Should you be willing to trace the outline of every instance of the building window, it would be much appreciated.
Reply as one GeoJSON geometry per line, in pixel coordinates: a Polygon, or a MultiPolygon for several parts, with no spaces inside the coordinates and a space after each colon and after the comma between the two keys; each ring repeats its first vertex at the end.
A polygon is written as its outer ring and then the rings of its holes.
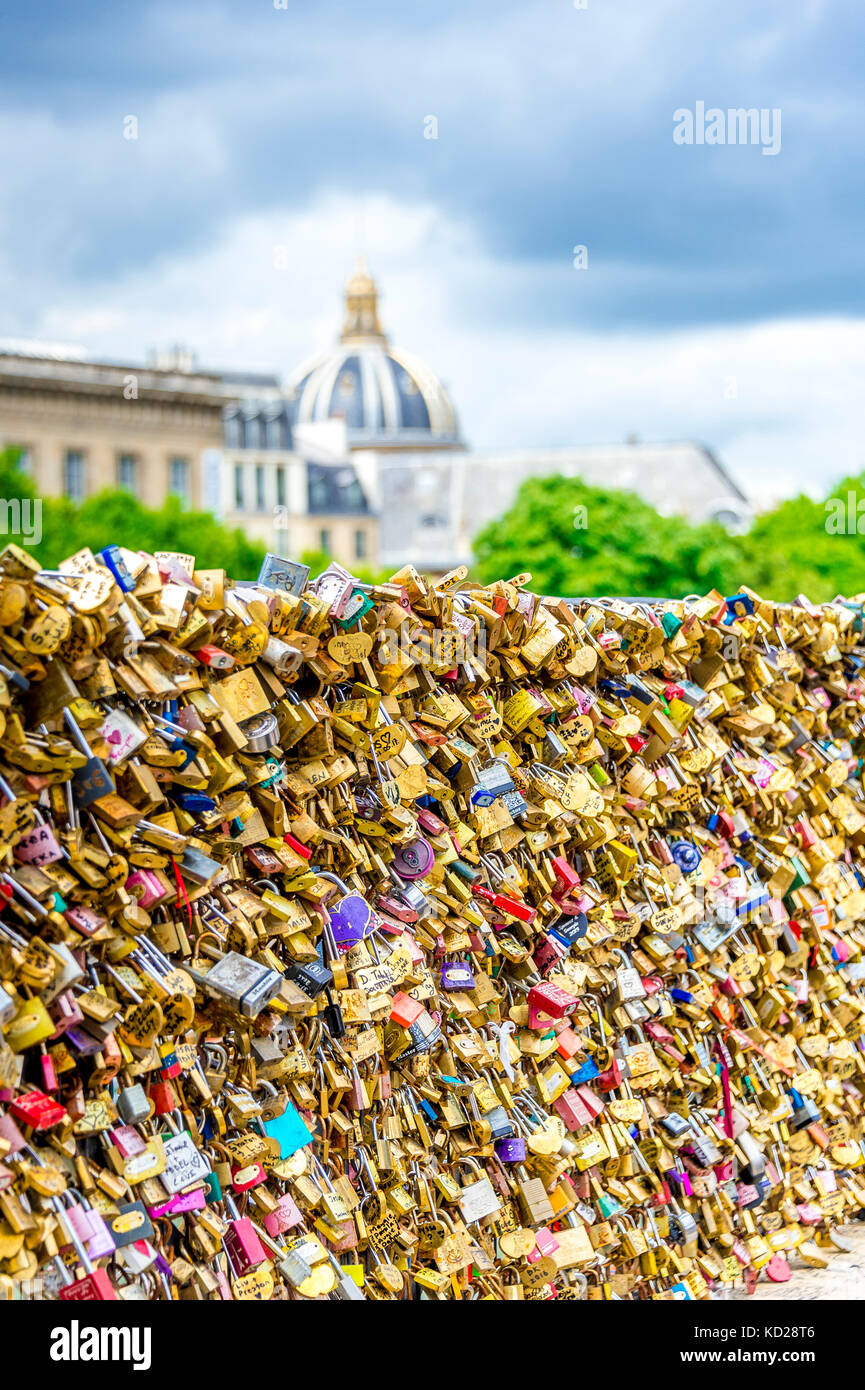
{"type": "Polygon", "coordinates": [[[117,487],[133,493],[137,492],[138,461],[135,455],[124,453],[117,456],[117,487]]]}
{"type": "Polygon", "coordinates": [[[278,506],[284,507],[286,504],[286,469],[282,466],[276,467],[276,502],[278,506]]]}
{"type": "Polygon", "coordinates": [[[256,508],[259,512],[265,510],[265,471],[263,466],[259,464],[255,468],[255,486],[256,508]]]}
{"type": "Polygon", "coordinates": [[[360,529],[355,531],[354,536],[354,553],[356,559],[364,559],[367,555],[367,535],[365,531],[360,529]]]}
{"type": "Polygon", "coordinates": [[[244,494],[244,490],[243,469],[242,465],[235,465],[234,472],[234,495],[235,509],[243,512],[245,503],[244,494]]]}
{"type": "Polygon", "coordinates": [[[285,422],[283,416],[278,416],[275,418],[269,419],[266,426],[267,436],[267,447],[274,450],[285,448],[287,444],[285,422]]]}
{"type": "Polygon", "coordinates": [[[319,532],[319,550],[329,554],[331,549],[331,533],[329,529],[322,528],[319,532]]]}
{"type": "Polygon", "coordinates": [[[225,414],[224,421],[225,443],[230,448],[243,448],[243,428],[242,421],[236,411],[225,414]]]}
{"type": "Polygon", "coordinates": [[[84,461],[83,451],[67,450],[64,461],[64,492],[69,499],[77,502],[83,500],[85,494],[84,461]]]}
{"type": "Polygon", "coordinates": [[[13,445],[12,448],[13,453],[17,453],[17,466],[19,471],[28,475],[32,473],[33,460],[32,449],[30,445],[13,445]]]}
{"type": "Polygon", "coordinates": [[[181,457],[172,457],[169,464],[169,493],[179,498],[183,504],[188,504],[190,497],[190,467],[188,459],[181,457]]]}

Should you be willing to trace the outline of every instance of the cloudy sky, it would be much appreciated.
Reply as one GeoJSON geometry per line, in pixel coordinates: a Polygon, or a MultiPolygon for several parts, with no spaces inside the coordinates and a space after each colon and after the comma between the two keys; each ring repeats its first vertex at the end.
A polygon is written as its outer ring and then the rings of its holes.
{"type": "Polygon", "coordinates": [[[862,142],[865,95],[859,71],[865,16],[861,0],[423,0],[301,4],[298,0],[137,0],[136,4],[10,0],[0,16],[0,335],[82,343],[94,354],[141,361],[153,345],[186,342],[206,364],[290,371],[339,332],[341,284],[361,248],[381,285],[383,321],[396,342],[426,358],[450,386],[467,438],[475,447],[698,438],[711,446],[759,501],[865,468],[862,410],[865,340],[862,142]],[[676,144],[673,112],[704,107],[779,110],[782,148],[772,156],[759,144],[676,144]],[[575,268],[575,247],[585,247],[586,268],[575,268]]]}

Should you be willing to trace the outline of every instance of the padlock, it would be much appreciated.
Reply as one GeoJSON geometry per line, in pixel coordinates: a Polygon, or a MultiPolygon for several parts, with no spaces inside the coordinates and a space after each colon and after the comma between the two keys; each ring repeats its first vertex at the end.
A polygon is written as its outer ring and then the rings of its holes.
{"type": "Polygon", "coordinates": [[[255,1018],[267,1004],[276,997],[282,986],[282,979],[276,971],[260,965],[236,952],[230,952],[218,959],[205,975],[186,966],[189,973],[202,985],[206,992],[236,1008],[244,1017],[255,1018]]]}
{"type": "MultiPolygon", "coordinates": [[[[796,1190],[784,1217],[800,1233],[826,1224],[833,1199],[859,1210],[857,1054],[865,983],[856,925],[865,911],[865,824],[856,777],[863,606],[770,605],[748,591],[663,602],[537,599],[523,577],[481,589],[403,569],[389,585],[363,585],[337,565],[310,586],[304,566],[269,555],[257,581],[238,583],[177,553],[149,557],[118,545],[46,573],[14,546],[3,551],[4,598],[29,676],[8,669],[0,831],[11,850],[0,882],[3,965],[0,1065],[3,1223],[24,1232],[35,1219],[16,1189],[26,1166],[40,1195],[70,1178],[29,1160],[25,1134],[68,1136],[84,1220],[103,1198],[133,1209],[103,1245],[119,1278],[146,1297],[188,1297],[401,1299],[409,1275],[422,1298],[507,1297],[501,1258],[523,1260],[525,1299],[570,1298],[597,1257],[586,1295],[706,1298],[724,1269],[712,1246],[722,1231],[739,1269],[774,1259],[774,1194],[796,1190]],[[79,794],[74,781],[89,764],[107,775],[79,794]],[[821,1153],[820,1184],[793,1176],[821,1153]],[[164,1221],[184,1252],[165,1257],[164,1221]],[[409,643],[373,641],[408,624],[409,643]],[[455,633],[474,642],[457,656],[455,633]]],[[[112,1289],[91,1257],[78,1297],[112,1289]]],[[[34,1234],[14,1273],[46,1259],[34,1234]]]]}

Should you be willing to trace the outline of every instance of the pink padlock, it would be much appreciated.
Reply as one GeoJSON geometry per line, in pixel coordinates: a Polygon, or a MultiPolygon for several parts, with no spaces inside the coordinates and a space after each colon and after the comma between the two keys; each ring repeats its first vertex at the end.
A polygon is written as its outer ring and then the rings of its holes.
{"type": "Polygon", "coordinates": [[[136,899],[138,906],[146,910],[164,900],[168,894],[167,890],[157,875],[152,871],[145,869],[137,869],[127,878],[124,887],[136,899]]]}
{"type": "Polygon", "coordinates": [[[224,1238],[224,1244],[236,1274],[240,1275],[267,1259],[266,1251],[249,1218],[244,1217],[231,1220],[224,1238]]]}
{"type": "Polygon", "coordinates": [[[592,1121],[593,1115],[575,1088],[571,1087],[553,1101],[553,1108],[559,1116],[569,1131],[574,1132],[592,1121]]]}
{"type": "Polygon", "coordinates": [[[824,1219],[824,1215],[820,1207],[813,1203],[806,1202],[796,1204],[796,1209],[800,1220],[803,1224],[816,1226],[824,1219]]]}
{"type": "Polygon", "coordinates": [[[286,1231],[292,1229],[303,1222],[303,1215],[291,1196],[286,1193],[278,1201],[276,1208],[264,1215],[263,1224],[268,1234],[273,1238],[286,1231]]]}
{"type": "Polygon", "coordinates": [[[792,1276],[792,1271],[785,1257],[779,1252],[774,1252],[765,1268],[767,1276],[772,1282],[781,1283],[789,1281],[792,1276]]]}
{"type": "Polygon", "coordinates": [[[548,1227],[542,1227],[535,1232],[535,1248],[527,1256],[528,1263],[534,1263],[544,1257],[552,1255],[554,1251],[560,1248],[556,1237],[548,1227]]]}
{"type": "Polygon", "coordinates": [[[793,830],[798,836],[803,847],[807,849],[812,847],[816,844],[817,837],[806,816],[802,815],[793,825],[793,830]]]}
{"type": "Polygon", "coordinates": [[[549,934],[541,939],[535,949],[533,957],[534,963],[539,973],[544,974],[558,963],[566,953],[567,949],[563,944],[549,934]]]}
{"type": "MultiPolygon", "coordinates": [[[[72,1205],[65,1206],[62,1213],[63,1222],[81,1242],[86,1244],[96,1233],[96,1228],[94,1219],[96,1214],[93,1209],[86,1206],[79,1201],[72,1205]]],[[[65,1195],[73,1196],[73,1189],[68,1188],[65,1195]]],[[[75,1192],[76,1197],[81,1195],[75,1192]]]]}
{"type": "Polygon", "coordinates": [[[437,816],[426,808],[419,808],[416,812],[416,819],[421,828],[433,835],[439,835],[447,832],[447,825],[437,816]]]}
{"type": "Polygon", "coordinates": [[[94,1260],[114,1253],[116,1249],[116,1243],[104,1218],[98,1211],[94,1211],[94,1233],[87,1245],[88,1255],[94,1260]]]}
{"type": "Polygon", "coordinates": [[[63,915],[68,923],[84,936],[89,938],[101,927],[105,926],[107,920],[104,916],[85,906],[77,905],[66,909],[63,915]]]}
{"type": "Polygon", "coordinates": [[[556,1049],[559,1055],[567,1060],[573,1057],[582,1050],[583,1045],[581,1036],[576,1033],[573,1028],[568,1025],[561,1025],[556,1027],[556,1049]]]}
{"type": "Polygon", "coordinates": [[[74,1027],[83,1022],[83,1013],[72,990],[65,990],[51,1002],[48,1009],[50,1016],[56,1025],[55,1030],[49,1040],[54,1041],[63,1035],[70,1027],[74,1027]]]}
{"type": "Polygon", "coordinates": [[[152,1218],[179,1215],[188,1211],[203,1209],[207,1205],[206,1195],[203,1189],[199,1188],[190,1193],[173,1195],[168,1201],[152,1207],[147,1207],[148,1215],[152,1218]]]}
{"type": "Polygon", "coordinates": [[[581,883],[580,877],[562,855],[552,856],[551,863],[557,882],[556,886],[553,891],[553,895],[557,898],[564,894],[570,893],[579,888],[581,883]]]}
{"type": "Polygon", "coordinates": [[[819,900],[810,909],[810,913],[812,924],[819,929],[824,930],[828,929],[832,923],[832,917],[828,903],[824,900],[819,900]]]}
{"type": "Polygon", "coordinates": [[[340,564],[332,563],[316,578],[315,587],[317,597],[330,605],[330,616],[339,619],[345,617],[351,603],[356,581],[340,564]]]}
{"type": "Polygon", "coordinates": [[[207,1196],[204,1188],[199,1188],[188,1193],[179,1193],[172,1197],[171,1204],[171,1215],[178,1215],[189,1211],[202,1210],[207,1206],[207,1196]]]}
{"type": "Polygon", "coordinates": [[[588,1084],[583,1083],[576,1087],[578,1095],[591,1114],[592,1118],[596,1118],[606,1109],[606,1102],[592,1090],[588,1084]]]}
{"type": "Polygon", "coordinates": [[[14,850],[15,857],[19,862],[39,866],[56,862],[63,858],[64,852],[58,843],[50,826],[43,823],[36,825],[19,840],[14,850]]]}
{"type": "Polygon", "coordinates": [[[789,920],[789,915],[783,901],[777,898],[771,898],[763,906],[761,910],[762,919],[768,925],[774,925],[781,926],[789,920]]]}

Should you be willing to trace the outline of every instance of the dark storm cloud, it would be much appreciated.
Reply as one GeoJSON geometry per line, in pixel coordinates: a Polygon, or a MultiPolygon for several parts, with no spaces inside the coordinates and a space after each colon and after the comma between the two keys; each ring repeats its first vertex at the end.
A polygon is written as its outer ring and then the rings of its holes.
{"type": "Polygon", "coordinates": [[[323,191],[379,192],[430,202],[470,227],[491,258],[515,270],[509,286],[479,288],[464,308],[491,321],[607,328],[735,322],[773,316],[863,310],[861,135],[864,102],[855,57],[862,47],[861,0],[590,0],[582,11],[569,0],[336,4],[239,0],[221,5],[76,2],[13,5],[0,19],[0,291],[19,331],[44,303],[52,285],[109,284],[185,251],[212,246],[239,213],[299,209],[323,191]],[[767,158],[758,147],[675,146],[672,112],[699,102],[718,107],[780,108],[783,134],[780,154],[767,158]],[[570,261],[575,244],[588,246],[592,275],[575,275],[570,261]],[[138,141],[122,140],[122,119],[133,113],[141,123],[138,141]],[[427,114],[439,121],[439,139],[422,139],[427,114]]]}

